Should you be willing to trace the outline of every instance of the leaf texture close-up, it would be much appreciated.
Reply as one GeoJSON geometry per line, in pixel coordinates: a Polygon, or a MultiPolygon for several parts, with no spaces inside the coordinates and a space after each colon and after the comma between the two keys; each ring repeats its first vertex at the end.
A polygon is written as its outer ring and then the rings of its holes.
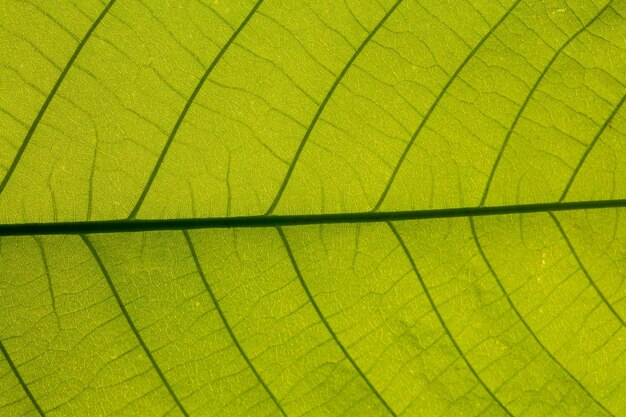
{"type": "Polygon", "coordinates": [[[626,416],[626,6],[626,0],[255,0],[0,0],[0,416],[443,416],[587,417],[626,416]]]}

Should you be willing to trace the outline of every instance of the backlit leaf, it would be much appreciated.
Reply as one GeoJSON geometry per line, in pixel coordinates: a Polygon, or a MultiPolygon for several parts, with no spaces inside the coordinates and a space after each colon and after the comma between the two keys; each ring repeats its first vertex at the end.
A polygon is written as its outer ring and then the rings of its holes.
{"type": "Polygon", "coordinates": [[[400,0],[324,2],[199,0],[3,0],[0,9],[0,416],[626,416],[626,123],[626,0],[400,0]]]}

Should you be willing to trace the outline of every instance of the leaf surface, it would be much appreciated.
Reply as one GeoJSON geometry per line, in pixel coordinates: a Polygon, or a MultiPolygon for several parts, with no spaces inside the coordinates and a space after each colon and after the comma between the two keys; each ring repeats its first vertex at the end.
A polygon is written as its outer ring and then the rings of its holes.
{"type": "Polygon", "coordinates": [[[0,3],[0,414],[10,416],[337,416],[626,416],[626,109],[626,2],[622,0],[528,0],[439,2],[426,0],[320,2],[157,0],[7,1],[0,3]]]}

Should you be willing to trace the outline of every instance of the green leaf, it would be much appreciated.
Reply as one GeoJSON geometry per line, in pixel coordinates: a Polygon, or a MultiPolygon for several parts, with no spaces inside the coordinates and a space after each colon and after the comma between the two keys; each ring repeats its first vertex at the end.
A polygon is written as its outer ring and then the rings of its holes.
{"type": "Polygon", "coordinates": [[[156,0],[4,1],[0,7],[0,414],[6,416],[622,416],[626,415],[626,114],[626,0],[458,0],[404,0],[324,2],[156,0]]]}

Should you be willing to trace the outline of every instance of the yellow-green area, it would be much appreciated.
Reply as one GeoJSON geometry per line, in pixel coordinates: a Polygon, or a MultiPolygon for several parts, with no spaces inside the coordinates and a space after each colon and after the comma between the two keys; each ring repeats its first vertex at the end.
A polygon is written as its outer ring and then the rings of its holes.
{"type": "Polygon", "coordinates": [[[626,417],[626,25],[626,0],[301,0],[0,0],[0,416],[413,416],[626,417]],[[184,219],[289,215],[314,224],[186,229],[184,219]],[[402,211],[426,213],[418,220],[328,223],[317,214],[396,213],[402,211]],[[112,233],[63,232],[64,224],[116,220],[112,233]],[[127,231],[124,227],[137,220],[183,220],[175,230],[127,231]],[[58,235],[29,235],[6,226],[29,223],[60,224],[58,235]],[[506,205],[504,212],[476,217],[471,210],[506,205]],[[443,219],[440,209],[466,209],[470,213],[443,219]],[[523,206],[548,203],[529,211],[523,206]]]}

